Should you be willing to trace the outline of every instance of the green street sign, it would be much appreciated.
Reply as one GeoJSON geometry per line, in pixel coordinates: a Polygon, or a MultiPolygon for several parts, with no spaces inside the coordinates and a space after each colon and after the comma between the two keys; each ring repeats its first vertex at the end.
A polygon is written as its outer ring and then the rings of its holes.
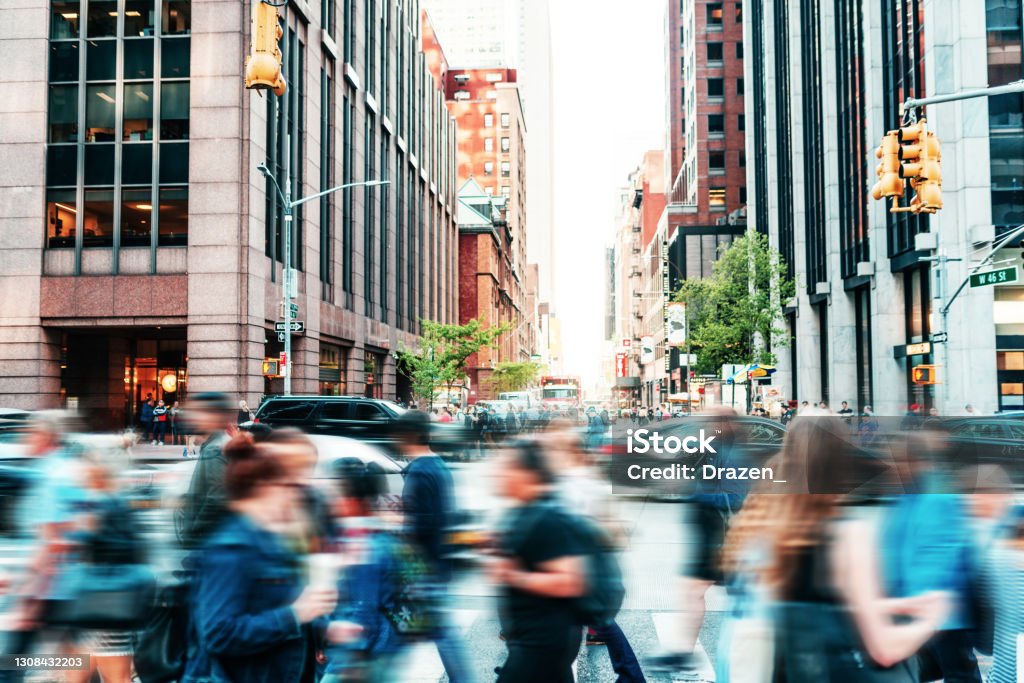
{"type": "Polygon", "coordinates": [[[970,286],[974,288],[1018,281],[1018,266],[1009,267],[985,272],[970,274],[970,286]]]}

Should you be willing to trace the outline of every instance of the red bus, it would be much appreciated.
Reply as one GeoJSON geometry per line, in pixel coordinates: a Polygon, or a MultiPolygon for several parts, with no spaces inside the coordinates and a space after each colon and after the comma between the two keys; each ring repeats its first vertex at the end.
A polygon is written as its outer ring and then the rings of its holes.
{"type": "Polygon", "coordinates": [[[552,411],[561,412],[567,412],[571,409],[579,410],[581,398],[580,393],[580,378],[571,376],[542,376],[540,380],[541,402],[552,411]]]}

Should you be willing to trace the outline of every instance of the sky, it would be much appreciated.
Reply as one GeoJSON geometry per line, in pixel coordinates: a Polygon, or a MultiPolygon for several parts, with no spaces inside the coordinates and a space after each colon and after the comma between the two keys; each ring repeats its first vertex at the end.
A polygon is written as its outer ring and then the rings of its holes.
{"type": "Polygon", "coordinates": [[[612,242],[618,205],[618,193],[646,150],[663,147],[665,79],[664,20],[665,0],[603,0],[595,4],[576,0],[551,0],[554,108],[555,311],[561,322],[565,371],[592,380],[599,375],[604,336],[605,269],[604,250],[612,242]]]}

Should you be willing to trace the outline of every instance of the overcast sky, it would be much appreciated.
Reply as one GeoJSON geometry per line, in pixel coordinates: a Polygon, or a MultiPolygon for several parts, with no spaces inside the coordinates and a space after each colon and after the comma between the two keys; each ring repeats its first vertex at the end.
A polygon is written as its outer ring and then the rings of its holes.
{"type": "Polygon", "coordinates": [[[556,243],[555,274],[555,308],[562,325],[565,370],[583,376],[585,384],[598,376],[604,333],[604,248],[611,243],[617,206],[617,193],[646,150],[663,147],[664,123],[665,55],[663,31],[665,0],[604,0],[595,4],[574,0],[551,0],[554,85],[554,192],[556,243]]]}

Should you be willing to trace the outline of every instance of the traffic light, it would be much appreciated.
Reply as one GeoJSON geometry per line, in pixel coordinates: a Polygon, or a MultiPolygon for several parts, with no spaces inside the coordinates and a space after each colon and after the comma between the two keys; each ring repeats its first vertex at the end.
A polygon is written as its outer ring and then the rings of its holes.
{"type": "Polygon", "coordinates": [[[936,365],[917,365],[912,368],[912,382],[916,385],[932,385],[937,384],[936,365]]]}
{"type": "Polygon", "coordinates": [[[900,174],[899,149],[898,131],[891,131],[883,137],[880,145],[876,150],[876,157],[881,160],[876,169],[878,180],[872,190],[872,195],[875,200],[892,197],[902,197],[904,193],[904,183],[900,174]]]}
{"type": "Polygon", "coordinates": [[[909,180],[915,192],[909,207],[915,213],[933,213],[942,207],[941,182],[941,154],[938,140],[935,135],[927,130],[925,118],[918,122],[901,127],[899,131],[900,145],[901,177],[909,180]]]}
{"type": "Polygon", "coordinates": [[[925,131],[921,144],[920,164],[921,168],[919,179],[915,184],[916,194],[911,206],[917,206],[917,212],[934,213],[943,207],[941,181],[941,150],[939,141],[934,132],[925,131]]]}
{"type": "Polygon", "coordinates": [[[278,43],[283,34],[278,18],[278,8],[259,0],[253,1],[251,53],[246,60],[245,85],[246,89],[271,89],[278,96],[285,94],[286,84],[282,74],[282,55],[278,43]]]}

